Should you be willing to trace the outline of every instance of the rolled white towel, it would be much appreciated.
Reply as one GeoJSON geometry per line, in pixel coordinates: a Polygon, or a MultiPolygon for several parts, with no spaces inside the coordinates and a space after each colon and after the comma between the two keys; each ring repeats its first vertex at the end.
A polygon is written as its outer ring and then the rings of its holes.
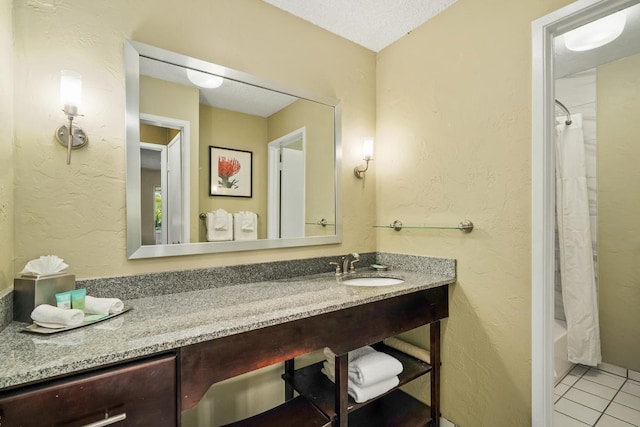
{"type": "Polygon", "coordinates": [[[393,357],[385,353],[376,351],[364,355],[350,362],[348,366],[348,374],[355,384],[361,387],[366,387],[396,376],[403,371],[403,364],[393,357]]]}
{"type": "Polygon", "coordinates": [[[399,351],[430,364],[430,351],[416,346],[400,339],[395,337],[391,337],[383,340],[384,344],[399,351]]]}
{"type": "MultiPolygon", "coordinates": [[[[356,385],[350,379],[348,382],[348,394],[358,403],[362,403],[366,401],[379,396],[391,390],[399,384],[399,378],[395,376],[379,382],[378,382],[369,386],[364,387],[356,385]]],[[[335,383],[335,377],[328,372],[323,367],[321,371],[328,379],[335,383]]]]}
{"type": "Polygon", "coordinates": [[[57,329],[69,326],[76,326],[82,323],[84,319],[84,315],[83,311],[75,309],[63,309],[46,304],[42,304],[36,307],[35,307],[31,314],[32,320],[38,325],[47,328],[57,329]]]}
{"type": "Polygon", "coordinates": [[[124,304],[120,299],[114,298],[98,298],[89,296],[85,296],[85,307],[84,311],[88,314],[100,314],[104,315],[113,314],[121,312],[124,308],[124,304]]]}

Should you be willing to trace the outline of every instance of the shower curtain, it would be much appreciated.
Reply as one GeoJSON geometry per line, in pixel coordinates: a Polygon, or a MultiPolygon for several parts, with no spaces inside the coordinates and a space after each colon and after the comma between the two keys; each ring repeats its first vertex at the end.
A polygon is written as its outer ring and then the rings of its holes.
{"type": "Polygon", "coordinates": [[[601,352],[597,295],[590,225],[582,118],[581,114],[572,114],[572,125],[566,125],[564,117],[558,121],[556,136],[556,204],[560,259],[560,267],[563,301],[567,323],[568,358],[570,362],[593,366],[601,363],[601,352]]]}

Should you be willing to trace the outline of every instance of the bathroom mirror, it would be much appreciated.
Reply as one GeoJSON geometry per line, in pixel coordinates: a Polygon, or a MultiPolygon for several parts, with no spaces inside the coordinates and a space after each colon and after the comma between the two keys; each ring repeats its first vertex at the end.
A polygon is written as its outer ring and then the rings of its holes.
{"type": "Polygon", "coordinates": [[[340,106],[338,100],[322,97],[215,64],[133,41],[126,41],[125,48],[126,87],[127,248],[130,259],[340,243],[342,234],[339,175],[340,166],[340,106]]]}

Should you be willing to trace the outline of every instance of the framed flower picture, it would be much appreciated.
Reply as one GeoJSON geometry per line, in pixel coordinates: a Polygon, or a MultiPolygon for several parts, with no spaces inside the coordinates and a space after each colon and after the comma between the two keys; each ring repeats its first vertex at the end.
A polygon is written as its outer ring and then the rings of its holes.
{"type": "Polygon", "coordinates": [[[210,150],[210,177],[209,196],[220,196],[243,197],[252,198],[252,152],[213,146],[209,146],[210,150]]]}

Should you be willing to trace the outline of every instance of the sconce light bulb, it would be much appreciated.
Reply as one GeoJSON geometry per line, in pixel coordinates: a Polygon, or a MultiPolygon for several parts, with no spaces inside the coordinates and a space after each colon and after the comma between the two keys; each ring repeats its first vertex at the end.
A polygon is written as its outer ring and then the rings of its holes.
{"type": "Polygon", "coordinates": [[[78,115],[78,110],[81,104],[82,90],[82,78],[80,74],[73,71],[64,70],[61,71],[60,92],[60,103],[65,113],[70,116],[74,116],[78,115]]]}
{"type": "Polygon", "coordinates": [[[373,154],[374,142],[373,138],[366,138],[363,143],[363,159],[368,161],[373,159],[373,154]]]}

